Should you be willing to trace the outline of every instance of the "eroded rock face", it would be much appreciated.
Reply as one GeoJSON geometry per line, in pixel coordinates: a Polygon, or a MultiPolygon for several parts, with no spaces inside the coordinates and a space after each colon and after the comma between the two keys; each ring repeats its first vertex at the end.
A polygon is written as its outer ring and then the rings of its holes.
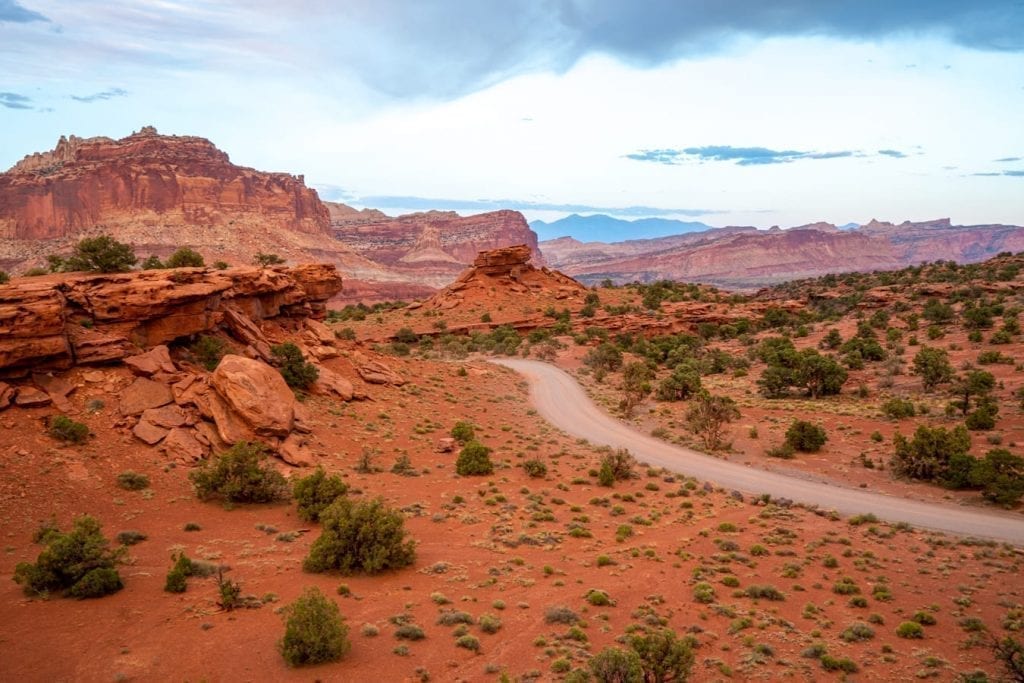
{"type": "MultiPolygon", "coordinates": [[[[66,274],[17,279],[0,287],[0,376],[9,376],[43,368],[66,368],[73,365],[110,362],[138,355],[138,347],[147,348],[214,329],[225,322],[236,323],[233,327],[263,337],[253,322],[279,316],[306,317],[323,313],[326,300],[342,289],[341,277],[332,265],[316,264],[290,268],[239,267],[222,270],[200,268],[142,271],[119,274],[66,274]],[[229,308],[233,313],[229,321],[224,318],[229,308]]],[[[174,371],[169,357],[152,350],[129,363],[142,375],[174,371]]],[[[264,341],[263,351],[270,353],[264,341]]]]}
{"type": "Polygon", "coordinates": [[[332,228],[335,236],[359,254],[387,268],[387,277],[373,282],[360,282],[347,289],[343,299],[368,300],[387,298],[420,298],[447,285],[476,258],[479,252],[519,244],[525,244],[529,253],[527,257],[536,267],[545,264],[537,245],[537,237],[519,212],[504,210],[463,217],[453,212],[430,211],[391,218],[372,212],[359,212],[337,204],[332,213],[332,228]]]}
{"type": "Polygon", "coordinates": [[[330,216],[313,189],[306,188],[302,177],[281,173],[264,173],[232,164],[227,155],[207,140],[199,137],[158,135],[154,129],[148,128],[122,139],[62,137],[53,151],[29,156],[0,177],[0,237],[25,240],[60,237],[100,224],[149,219],[166,224],[202,225],[252,218],[289,230],[328,235],[330,216]]]}
{"type": "Polygon", "coordinates": [[[965,263],[980,261],[1005,251],[1016,252],[1024,248],[1024,227],[1008,225],[953,226],[948,218],[932,221],[896,224],[875,221],[846,232],[824,222],[783,230],[759,230],[749,227],[730,227],[659,238],[609,243],[583,243],[568,237],[542,242],[541,248],[550,264],[589,283],[606,278],[622,283],[635,280],[646,282],[667,279],[707,283],[727,288],[750,289],[783,281],[833,273],[900,268],[930,260],[945,259],[965,263]]]}
{"type": "MultiPolygon", "coordinates": [[[[233,414],[243,421],[257,436],[287,437],[293,428],[295,396],[278,371],[263,362],[234,355],[227,355],[221,361],[211,377],[211,385],[233,414]]],[[[220,430],[224,438],[225,432],[220,430]]]]}

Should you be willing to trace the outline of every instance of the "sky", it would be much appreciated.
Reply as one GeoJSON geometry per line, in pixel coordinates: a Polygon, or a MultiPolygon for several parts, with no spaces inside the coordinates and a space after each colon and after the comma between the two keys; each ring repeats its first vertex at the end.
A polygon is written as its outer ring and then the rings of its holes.
{"type": "Polygon", "coordinates": [[[956,224],[1024,223],[1024,0],[629,0],[387,0],[191,1],[0,0],[0,170],[35,151],[52,149],[60,135],[123,137],[148,124],[164,133],[207,137],[243,166],[300,174],[326,198],[396,214],[434,208],[470,213],[509,207],[549,221],[571,213],[605,213],[622,218],[656,216],[721,225],[793,226],[821,220],[837,224],[951,218],[956,224]]]}

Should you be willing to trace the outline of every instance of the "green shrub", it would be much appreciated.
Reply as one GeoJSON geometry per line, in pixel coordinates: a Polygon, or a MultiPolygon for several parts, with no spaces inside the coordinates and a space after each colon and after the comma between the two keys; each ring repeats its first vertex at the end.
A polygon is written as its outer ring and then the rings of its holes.
{"type": "Polygon", "coordinates": [[[792,459],[795,454],[795,450],[792,444],[785,440],[784,442],[775,447],[770,448],[765,451],[765,456],[783,459],[792,459]]]}
{"type": "Polygon", "coordinates": [[[588,665],[591,673],[597,681],[611,683],[643,683],[644,677],[640,657],[633,649],[622,649],[615,647],[608,647],[590,659],[588,665]]]}
{"type": "Polygon", "coordinates": [[[475,431],[473,426],[470,422],[464,421],[458,421],[453,427],[450,434],[452,438],[462,444],[466,444],[474,440],[475,436],[475,431]]]}
{"type": "Polygon", "coordinates": [[[193,562],[183,553],[172,556],[173,564],[166,576],[164,590],[171,593],[182,593],[186,591],[187,585],[187,578],[193,574],[193,562]]]}
{"type": "Polygon", "coordinates": [[[682,683],[689,679],[695,658],[690,643],[685,639],[681,639],[669,629],[663,629],[644,635],[636,635],[628,637],[627,641],[631,649],[639,656],[645,681],[674,681],[682,683]]]}
{"type": "Polygon", "coordinates": [[[776,588],[769,585],[752,585],[747,588],[745,592],[747,597],[757,599],[764,599],[772,601],[783,601],[786,597],[776,588]]]}
{"type": "Polygon", "coordinates": [[[1007,449],[993,449],[988,452],[984,458],[973,462],[969,477],[973,485],[982,487],[984,497],[991,502],[1008,507],[1013,505],[1024,496],[1024,458],[1011,454],[1007,449]]]}
{"type": "Polygon", "coordinates": [[[475,441],[469,441],[462,448],[456,462],[456,470],[458,474],[463,476],[486,475],[493,473],[494,467],[489,456],[491,449],[475,441]]]}
{"type": "Polygon", "coordinates": [[[823,654],[820,659],[823,668],[828,671],[841,671],[847,673],[855,673],[859,670],[857,664],[852,660],[848,658],[837,658],[827,654],[823,654]]]}
{"type": "Polygon", "coordinates": [[[6,284],[10,281],[10,277],[8,273],[0,269],[0,285],[6,284]]]}
{"type": "Polygon", "coordinates": [[[920,639],[924,637],[923,628],[921,625],[913,621],[904,621],[896,628],[896,635],[901,638],[910,639],[920,639]]]}
{"type": "Polygon", "coordinates": [[[64,271],[78,271],[107,273],[128,272],[138,260],[130,246],[119,242],[108,235],[102,235],[94,238],[85,238],[77,243],[71,255],[62,265],[64,271]]]}
{"type": "Polygon", "coordinates": [[[419,626],[411,623],[404,623],[399,625],[394,634],[397,639],[402,640],[417,641],[425,639],[426,637],[424,630],[419,626]]]}
{"type": "Polygon", "coordinates": [[[279,644],[279,649],[287,664],[294,667],[316,664],[340,660],[349,650],[348,629],[344,623],[337,605],[321,593],[317,587],[307,589],[287,610],[287,617],[284,637],[279,644]]]}
{"type": "Polygon", "coordinates": [[[288,481],[267,461],[266,448],[262,443],[242,441],[233,445],[228,451],[216,455],[188,474],[201,501],[219,497],[231,503],[267,503],[288,499],[288,481]]]}
{"type": "Polygon", "coordinates": [[[168,268],[197,267],[203,267],[205,264],[204,258],[197,252],[187,247],[177,249],[166,261],[164,265],[168,268]]]}
{"type": "Polygon", "coordinates": [[[205,335],[200,335],[197,340],[193,343],[189,349],[198,362],[209,371],[215,370],[220,361],[227,351],[227,344],[220,338],[215,336],[205,335]]]}
{"type": "Polygon", "coordinates": [[[126,490],[135,491],[142,490],[148,488],[150,484],[149,476],[131,471],[125,471],[117,475],[117,483],[119,487],[126,490]]]}
{"type": "Polygon", "coordinates": [[[588,603],[594,606],[610,606],[615,604],[604,590],[592,589],[586,594],[585,598],[588,603]]]}
{"type": "Polygon", "coordinates": [[[716,598],[716,593],[712,585],[706,582],[700,582],[695,585],[693,590],[694,598],[698,603],[708,604],[712,603],[716,598]]]}
{"type": "Polygon", "coordinates": [[[315,365],[305,361],[298,346],[290,342],[271,346],[272,362],[277,368],[289,387],[296,389],[307,389],[317,380],[319,372],[315,365]]]}
{"type": "Polygon", "coordinates": [[[922,625],[934,625],[938,622],[935,617],[931,612],[923,610],[917,610],[912,617],[912,621],[922,625]]]}
{"type": "Polygon", "coordinates": [[[89,428],[84,424],[75,421],[64,415],[57,415],[50,419],[48,433],[54,438],[60,441],[77,444],[83,443],[89,437],[89,428]]]}
{"type": "Polygon", "coordinates": [[[135,530],[126,530],[118,533],[116,537],[117,542],[124,546],[130,546],[135,545],[147,539],[149,537],[145,533],[135,530]]]}
{"type": "Polygon", "coordinates": [[[860,622],[856,622],[844,630],[840,637],[846,642],[858,642],[872,639],[875,635],[875,631],[871,627],[864,623],[860,622]]]}
{"type": "Polygon", "coordinates": [[[497,616],[490,614],[485,614],[480,616],[478,621],[480,628],[484,633],[493,634],[500,630],[502,624],[501,620],[497,616]]]}
{"type": "Polygon", "coordinates": [[[545,612],[545,623],[550,624],[560,624],[571,625],[576,623],[579,619],[578,615],[569,608],[564,606],[551,606],[545,612]]]}
{"type": "Polygon", "coordinates": [[[795,420],[787,430],[784,441],[796,450],[802,452],[818,452],[827,440],[826,432],[823,427],[801,420],[795,420]]]}
{"type": "Polygon", "coordinates": [[[285,263],[285,259],[281,258],[278,254],[258,252],[254,257],[253,261],[255,265],[263,267],[271,265],[277,265],[285,263]]]}
{"type": "Polygon", "coordinates": [[[321,535],[312,545],[303,566],[306,571],[315,572],[337,571],[343,574],[360,573],[373,574],[389,569],[402,568],[413,563],[415,556],[414,541],[406,539],[403,516],[399,511],[387,508],[381,500],[353,502],[342,496],[319,514],[322,530],[321,535]]]}
{"type": "Polygon", "coordinates": [[[941,427],[930,428],[921,424],[916,430],[913,439],[909,440],[900,434],[893,436],[894,455],[889,464],[896,475],[929,481],[945,479],[949,471],[950,462],[955,456],[967,454],[970,447],[970,438],[964,426],[958,426],[951,431],[941,427]]]}
{"type": "Polygon", "coordinates": [[[853,579],[849,577],[843,577],[835,583],[833,587],[833,592],[840,595],[855,595],[860,594],[861,591],[859,587],[853,579]]]}
{"type": "MultiPolygon", "coordinates": [[[[154,270],[167,268],[157,255],[150,255],[139,264],[140,270],[154,270]]],[[[58,262],[51,261],[51,263],[56,266],[58,262]]]]}
{"type": "Polygon", "coordinates": [[[292,494],[297,503],[297,513],[302,520],[309,522],[318,522],[321,512],[336,500],[347,493],[348,487],[339,475],[332,475],[328,477],[322,467],[318,467],[313,473],[295,480],[292,487],[292,494]]]}
{"type": "Polygon", "coordinates": [[[460,637],[455,641],[455,645],[458,647],[469,650],[473,652],[478,652],[480,649],[480,641],[474,636],[467,634],[460,637]]]}
{"type": "Polygon", "coordinates": [[[25,562],[20,563],[15,567],[14,580],[24,588],[25,595],[47,597],[50,593],[59,592],[66,596],[80,598],[100,597],[120,590],[123,586],[116,569],[125,549],[110,550],[108,541],[103,537],[100,524],[95,518],[87,515],[75,519],[71,532],[63,533],[53,526],[38,537],[46,545],[34,564],[25,562]]]}
{"type": "Polygon", "coordinates": [[[911,401],[898,398],[893,398],[884,402],[881,407],[884,414],[888,417],[894,419],[901,419],[909,417],[914,417],[916,413],[914,405],[911,401]]]}
{"type": "Polygon", "coordinates": [[[532,478],[542,478],[546,476],[547,472],[547,466],[541,459],[531,459],[523,462],[523,468],[527,475],[532,478]]]}

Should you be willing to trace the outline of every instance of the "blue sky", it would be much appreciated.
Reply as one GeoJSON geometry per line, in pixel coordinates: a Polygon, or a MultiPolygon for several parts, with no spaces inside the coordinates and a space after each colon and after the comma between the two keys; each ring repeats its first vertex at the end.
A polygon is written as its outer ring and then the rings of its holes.
{"type": "Polygon", "coordinates": [[[146,124],[165,132],[209,137],[239,164],[301,174],[326,197],[393,212],[446,207],[468,213],[508,206],[542,219],[598,210],[622,217],[665,216],[716,224],[795,225],[823,219],[838,223],[951,217],[956,223],[1024,222],[1024,1],[900,0],[635,0],[504,0],[196,1],[0,0],[0,167],[7,168],[27,153],[52,148],[60,134],[124,136],[146,124]]]}

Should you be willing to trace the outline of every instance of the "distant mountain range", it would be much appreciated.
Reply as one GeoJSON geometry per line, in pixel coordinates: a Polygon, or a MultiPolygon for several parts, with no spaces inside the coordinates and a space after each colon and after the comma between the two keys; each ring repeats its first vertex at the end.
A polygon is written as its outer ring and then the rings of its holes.
{"type": "MultiPolygon", "coordinates": [[[[817,223],[783,230],[776,227],[766,230],[744,227],[710,228],[650,239],[629,239],[617,242],[581,241],[574,236],[542,241],[539,247],[549,265],[590,284],[606,279],[619,283],[635,281],[648,282],[664,279],[709,283],[729,289],[751,289],[788,280],[831,273],[896,269],[928,261],[951,260],[964,263],[984,260],[1004,251],[1015,252],[1024,250],[1024,227],[1009,225],[954,225],[946,218],[929,221],[894,223],[874,221],[858,226],[817,223]]],[[[693,225],[677,221],[665,221],[682,225],[693,225]]]]}

